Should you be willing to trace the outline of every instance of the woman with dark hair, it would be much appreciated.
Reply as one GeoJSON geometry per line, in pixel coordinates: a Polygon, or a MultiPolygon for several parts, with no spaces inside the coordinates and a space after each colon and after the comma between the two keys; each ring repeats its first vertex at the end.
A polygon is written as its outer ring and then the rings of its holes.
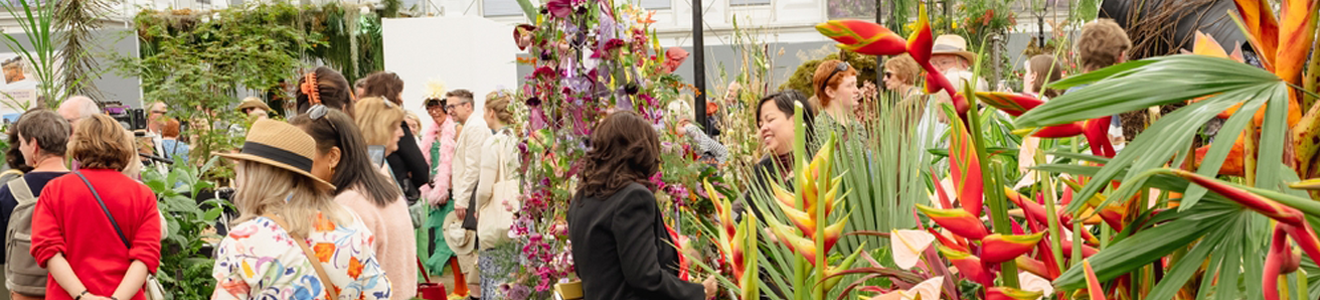
{"type": "Polygon", "coordinates": [[[756,117],[759,136],[762,140],[762,148],[766,155],[754,168],[754,184],[768,191],[769,182],[782,183],[792,178],[793,156],[795,133],[794,118],[795,106],[802,106],[806,131],[807,144],[812,145],[816,136],[814,122],[816,112],[800,92],[789,90],[768,95],[762,98],[759,102],[756,117]]]}
{"type": "Polygon", "coordinates": [[[306,74],[298,80],[299,87],[296,91],[296,106],[299,114],[305,114],[313,105],[312,93],[316,95],[316,102],[331,108],[341,110],[350,116],[354,116],[352,96],[347,80],[338,72],[328,67],[321,66],[306,74]]]}
{"type": "MultiPolygon", "coordinates": [[[[417,144],[414,132],[404,124],[400,124],[403,129],[403,137],[398,141],[397,150],[386,158],[397,182],[403,191],[410,205],[421,197],[420,188],[430,182],[430,170],[425,158],[417,144]]],[[[364,85],[362,94],[357,96],[359,100],[371,97],[379,97],[383,98],[399,107],[403,104],[401,97],[404,84],[401,78],[392,72],[378,72],[367,76],[363,79],[364,85]]]]}
{"type": "Polygon", "coordinates": [[[416,250],[410,219],[399,217],[407,214],[408,210],[400,192],[389,179],[389,174],[378,166],[373,166],[367,152],[367,143],[352,118],[337,110],[315,107],[307,113],[293,118],[290,123],[304,131],[316,141],[316,152],[310,172],[318,178],[328,181],[336,187],[334,201],[357,213],[365,225],[375,236],[374,250],[383,270],[388,274],[399,274],[390,278],[395,298],[411,299],[416,291],[416,276],[409,276],[418,272],[415,264],[416,250]]]}
{"type": "Polygon", "coordinates": [[[679,256],[667,231],[653,193],[655,187],[647,178],[659,171],[660,149],[658,135],[649,122],[632,112],[618,112],[608,116],[595,128],[590,141],[592,148],[587,152],[580,185],[570,205],[568,214],[569,234],[578,273],[581,277],[585,299],[708,299],[714,297],[718,291],[712,276],[702,284],[686,282],[677,278],[678,270],[672,267],[678,264],[679,256]]]}

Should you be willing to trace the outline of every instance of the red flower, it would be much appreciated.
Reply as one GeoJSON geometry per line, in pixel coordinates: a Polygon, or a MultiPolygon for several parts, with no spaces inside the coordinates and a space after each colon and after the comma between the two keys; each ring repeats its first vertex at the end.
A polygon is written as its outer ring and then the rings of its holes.
{"type": "Polygon", "coordinates": [[[557,78],[557,72],[551,68],[547,66],[543,66],[538,68],[537,68],[533,74],[534,77],[542,77],[548,80],[553,80],[557,78]]]}

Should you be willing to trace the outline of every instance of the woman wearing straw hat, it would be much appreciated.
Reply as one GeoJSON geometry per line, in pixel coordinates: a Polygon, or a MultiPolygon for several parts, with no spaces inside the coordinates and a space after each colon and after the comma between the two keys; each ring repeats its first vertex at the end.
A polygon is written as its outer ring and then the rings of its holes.
{"type": "MultiPolygon", "coordinates": [[[[381,264],[388,274],[400,274],[392,278],[400,299],[410,299],[415,293],[417,282],[417,253],[413,219],[409,217],[408,205],[392,180],[385,180],[391,185],[375,187],[375,189],[389,188],[396,192],[387,197],[371,197],[370,201],[359,196],[354,197],[350,191],[335,199],[360,213],[371,229],[376,233],[379,244],[378,252],[381,264]],[[406,292],[402,289],[412,289],[406,292]]],[[[398,140],[403,137],[401,124],[404,114],[403,110],[393,103],[378,97],[361,98],[354,106],[358,114],[355,121],[356,126],[335,126],[341,131],[361,131],[362,142],[356,147],[361,149],[341,149],[347,151],[362,152],[361,163],[354,163],[367,170],[357,170],[352,172],[363,172],[372,171],[372,180],[389,178],[395,173],[390,172],[390,165],[380,160],[398,150],[398,140]],[[380,149],[375,151],[367,149],[380,149]]],[[[314,109],[309,111],[309,117],[317,117],[314,109]]]]}
{"type": "Polygon", "coordinates": [[[218,281],[212,299],[391,299],[390,281],[380,267],[374,251],[375,237],[359,217],[332,199],[331,193],[336,187],[312,174],[317,145],[313,138],[295,126],[272,120],[258,120],[253,126],[240,153],[215,153],[220,156],[238,160],[235,197],[235,203],[240,213],[237,223],[216,249],[217,255],[213,275],[218,281]]]}

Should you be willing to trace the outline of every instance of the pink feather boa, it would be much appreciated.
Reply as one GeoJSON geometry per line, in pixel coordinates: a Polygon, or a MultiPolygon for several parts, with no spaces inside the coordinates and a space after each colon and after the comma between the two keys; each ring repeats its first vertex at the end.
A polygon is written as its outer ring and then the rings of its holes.
{"type": "Polygon", "coordinates": [[[452,118],[448,116],[443,123],[437,126],[434,122],[429,123],[423,130],[424,136],[420,146],[428,164],[434,166],[435,174],[432,178],[434,185],[423,185],[420,190],[424,198],[432,205],[439,206],[444,204],[448,201],[451,184],[451,166],[456,147],[456,125],[452,118]],[[431,149],[437,140],[440,144],[439,164],[433,163],[434,159],[431,155],[431,149]]]}

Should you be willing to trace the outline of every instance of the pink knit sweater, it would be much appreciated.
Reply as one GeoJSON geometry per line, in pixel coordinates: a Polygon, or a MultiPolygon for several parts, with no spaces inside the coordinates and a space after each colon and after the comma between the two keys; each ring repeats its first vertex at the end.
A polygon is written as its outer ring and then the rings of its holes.
{"type": "Polygon", "coordinates": [[[438,126],[433,122],[428,124],[423,130],[424,136],[420,147],[429,165],[435,166],[435,173],[432,178],[434,185],[423,185],[420,190],[423,196],[430,204],[438,206],[444,204],[448,199],[451,186],[451,166],[456,146],[456,125],[452,117],[447,117],[443,123],[438,126]],[[438,138],[440,145],[440,151],[439,164],[434,163],[435,158],[431,158],[431,149],[438,138]]]}
{"type": "Polygon", "coordinates": [[[392,299],[410,299],[416,296],[418,272],[416,263],[417,253],[415,236],[406,201],[402,195],[395,201],[383,207],[378,207],[359,191],[355,188],[344,191],[335,197],[335,201],[356,213],[375,236],[376,240],[374,247],[376,258],[390,280],[392,291],[392,299]]]}

